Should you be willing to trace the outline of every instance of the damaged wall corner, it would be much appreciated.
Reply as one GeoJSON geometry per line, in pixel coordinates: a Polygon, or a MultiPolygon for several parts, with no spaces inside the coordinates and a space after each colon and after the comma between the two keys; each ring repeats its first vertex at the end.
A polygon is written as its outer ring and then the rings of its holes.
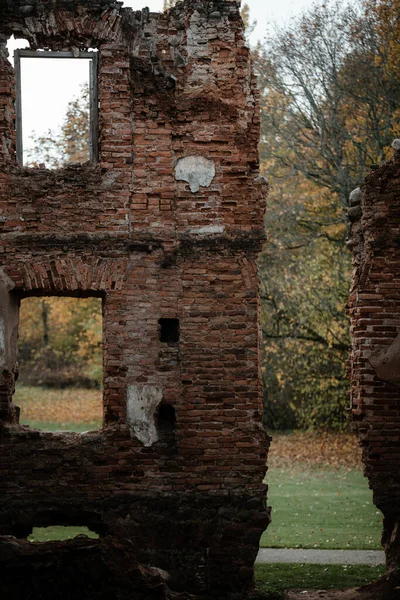
{"type": "Polygon", "coordinates": [[[400,563],[400,506],[399,502],[400,476],[400,454],[399,450],[400,428],[400,390],[399,386],[400,346],[400,287],[398,275],[400,271],[400,143],[397,139],[393,145],[395,151],[393,159],[372,171],[361,188],[357,188],[350,196],[349,219],[351,223],[347,245],[352,252],[354,270],[348,305],[351,324],[352,347],[349,360],[351,384],[351,409],[353,424],[360,442],[365,472],[372,490],[374,503],[384,515],[382,541],[386,554],[386,563],[389,570],[399,569],[400,563]]]}
{"type": "Polygon", "coordinates": [[[370,354],[369,361],[373,367],[379,379],[390,382],[398,386],[400,385],[400,333],[388,348],[386,345],[382,348],[378,348],[370,354]]]}
{"type": "Polygon", "coordinates": [[[0,418],[7,421],[11,419],[15,418],[15,410],[12,404],[12,397],[14,390],[17,362],[17,345],[19,314],[19,305],[18,298],[10,293],[16,287],[11,278],[0,267],[0,418]]]}

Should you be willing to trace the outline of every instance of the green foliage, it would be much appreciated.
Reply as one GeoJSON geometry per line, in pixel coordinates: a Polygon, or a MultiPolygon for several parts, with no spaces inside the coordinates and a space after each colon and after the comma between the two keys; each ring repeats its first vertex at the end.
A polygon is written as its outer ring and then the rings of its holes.
{"type": "Polygon", "coordinates": [[[22,381],[57,386],[79,384],[94,382],[100,387],[102,380],[102,314],[101,299],[95,298],[29,297],[21,301],[19,336],[19,367],[22,381]]]}
{"type": "Polygon", "coordinates": [[[277,600],[283,598],[284,591],[291,589],[338,589],[355,588],[375,581],[384,575],[386,570],[384,566],[348,565],[324,565],[302,564],[256,564],[255,569],[255,582],[258,590],[267,594],[267,598],[277,600]]]}
{"type": "Polygon", "coordinates": [[[264,422],[267,427],[275,429],[292,428],[296,426],[332,429],[346,428],[345,408],[347,401],[347,383],[344,374],[348,348],[348,323],[344,311],[347,300],[350,271],[350,257],[344,245],[335,241],[343,241],[344,231],[334,207],[327,196],[318,192],[305,182],[293,184],[289,177],[272,188],[266,220],[268,239],[259,262],[261,280],[262,322],[264,339],[263,354],[264,401],[265,409],[264,422]]]}
{"type": "Polygon", "coordinates": [[[260,547],[295,548],[348,549],[381,549],[380,538],[382,527],[382,515],[372,503],[372,493],[368,488],[368,482],[359,470],[307,468],[299,465],[292,469],[270,468],[267,475],[268,491],[268,504],[272,506],[272,522],[261,538],[260,547]]]}
{"type": "Polygon", "coordinates": [[[28,537],[28,541],[33,542],[63,541],[72,539],[79,535],[84,535],[92,539],[98,539],[99,535],[85,527],[73,526],[51,526],[47,527],[37,527],[33,528],[32,534],[28,537]]]}

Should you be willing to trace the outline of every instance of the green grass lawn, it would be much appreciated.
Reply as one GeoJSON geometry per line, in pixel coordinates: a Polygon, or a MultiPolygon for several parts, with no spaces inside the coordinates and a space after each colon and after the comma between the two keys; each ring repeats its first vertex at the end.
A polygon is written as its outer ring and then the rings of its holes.
{"type": "Polygon", "coordinates": [[[89,423],[63,423],[40,421],[29,421],[24,423],[32,428],[47,432],[72,432],[83,433],[88,431],[97,430],[101,428],[101,422],[96,421],[89,423]]]}
{"type": "Polygon", "coordinates": [[[380,540],[382,525],[382,515],[372,503],[372,493],[369,489],[367,481],[359,470],[308,468],[302,469],[298,464],[294,469],[271,468],[267,475],[268,491],[268,505],[272,506],[272,522],[261,538],[261,547],[311,548],[340,549],[381,549],[380,540]]]}
{"type": "Polygon", "coordinates": [[[28,538],[29,541],[34,542],[45,542],[58,540],[61,541],[72,539],[77,536],[82,534],[88,536],[89,538],[96,539],[99,537],[95,532],[91,531],[86,527],[72,526],[51,526],[49,527],[43,527],[33,528],[32,534],[28,538]]]}
{"type": "Polygon", "coordinates": [[[266,593],[270,599],[279,598],[285,590],[298,588],[303,589],[343,589],[357,587],[364,585],[376,580],[385,574],[385,566],[347,565],[323,565],[301,564],[260,564],[255,566],[255,576],[256,588],[260,591],[266,593]]]}

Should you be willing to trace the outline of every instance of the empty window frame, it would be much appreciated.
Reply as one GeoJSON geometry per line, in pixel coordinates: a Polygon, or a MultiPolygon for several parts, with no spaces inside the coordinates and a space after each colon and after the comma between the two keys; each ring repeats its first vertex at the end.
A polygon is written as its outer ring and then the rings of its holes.
{"type": "MultiPolygon", "coordinates": [[[[20,165],[24,164],[24,134],[23,103],[27,102],[23,88],[23,72],[21,61],[26,59],[57,60],[69,59],[70,61],[83,60],[87,60],[89,65],[87,82],[88,84],[89,104],[88,126],[89,134],[89,139],[88,150],[86,159],[93,163],[97,161],[98,155],[98,84],[97,80],[98,64],[98,56],[97,52],[80,52],[76,54],[69,52],[37,51],[24,50],[19,49],[14,51],[14,59],[16,82],[16,120],[17,142],[17,160],[20,165]]],[[[37,81],[37,88],[40,90],[45,88],[44,83],[46,83],[51,86],[57,86],[57,81],[43,82],[37,81]]],[[[42,131],[46,131],[52,127],[42,128],[42,131]]],[[[84,160],[70,162],[86,162],[84,160]]]]}
{"type": "Polygon", "coordinates": [[[102,300],[98,297],[81,298],[58,296],[30,296],[21,299],[18,344],[19,375],[13,400],[15,406],[20,408],[20,424],[48,432],[70,431],[80,433],[101,429],[103,414],[102,382],[103,378],[103,331],[102,300]]]}

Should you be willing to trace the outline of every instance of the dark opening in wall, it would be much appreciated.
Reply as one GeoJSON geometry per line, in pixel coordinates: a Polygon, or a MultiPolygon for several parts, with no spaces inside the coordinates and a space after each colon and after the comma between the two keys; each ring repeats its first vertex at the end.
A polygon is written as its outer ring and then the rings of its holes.
{"type": "Polygon", "coordinates": [[[175,409],[171,404],[162,403],[159,407],[158,411],[157,420],[158,429],[159,433],[174,433],[176,426],[176,414],[175,409]]]}
{"type": "Polygon", "coordinates": [[[102,328],[102,299],[97,297],[83,298],[54,296],[38,297],[34,296],[21,299],[20,312],[18,348],[19,375],[13,402],[20,410],[20,424],[24,424],[43,431],[66,431],[83,432],[99,429],[102,424],[103,413],[102,384],[103,375],[102,328]]]}
{"type": "Polygon", "coordinates": [[[180,319],[164,318],[159,319],[160,333],[160,341],[166,343],[175,343],[179,342],[180,335],[179,320],[180,319]]]}

